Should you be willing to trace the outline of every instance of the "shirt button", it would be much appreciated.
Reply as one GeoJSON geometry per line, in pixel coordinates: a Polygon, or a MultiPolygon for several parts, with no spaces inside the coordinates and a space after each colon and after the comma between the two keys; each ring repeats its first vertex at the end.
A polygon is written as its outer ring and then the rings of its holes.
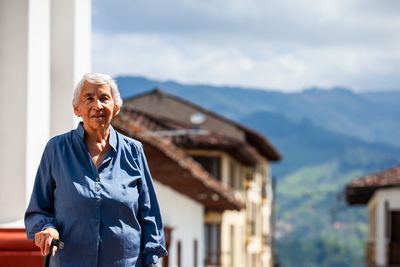
{"type": "Polygon", "coordinates": [[[96,181],[100,181],[100,178],[98,177],[97,176],[96,181]]]}
{"type": "Polygon", "coordinates": [[[101,188],[96,188],[97,193],[100,189],[101,188]]]}

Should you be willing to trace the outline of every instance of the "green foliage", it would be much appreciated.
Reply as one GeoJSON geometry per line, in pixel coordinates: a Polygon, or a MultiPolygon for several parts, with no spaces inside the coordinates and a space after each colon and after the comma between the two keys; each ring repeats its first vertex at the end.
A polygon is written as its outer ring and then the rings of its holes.
{"type": "Polygon", "coordinates": [[[332,162],[317,166],[305,167],[296,172],[281,179],[278,185],[278,220],[277,224],[278,244],[278,254],[284,266],[363,266],[364,245],[366,240],[366,208],[351,208],[344,203],[340,190],[344,184],[358,176],[361,171],[354,171],[347,173],[342,173],[338,162],[332,162]],[[305,255],[300,263],[297,255],[305,255]],[[287,257],[287,251],[291,253],[292,257],[287,257]],[[296,246],[298,250],[291,250],[296,246]],[[335,176],[342,179],[334,179],[335,176]]]}
{"type": "Polygon", "coordinates": [[[360,267],[364,266],[363,255],[359,253],[359,249],[355,250],[350,241],[346,246],[334,240],[326,238],[314,239],[294,239],[289,237],[277,242],[277,247],[280,252],[279,259],[279,263],[283,266],[310,267],[336,267],[345,266],[360,267]]]}
{"type": "Polygon", "coordinates": [[[284,161],[273,168],[274,175],[278,174],[277,191],[277,252],[282,265],[286,267],[296,266],[325,266],[329,267],[344,266],[364,266],[363,256],[367,233],[367,214],[366,207],[356,208],[347,206],[344,200],[344,187],[353,180],[367,174],[388,168],[400,162],[400,149],[385,144],[366,142],[353,137],[327,131],[315,125],[307,119],[297,120],[290,119],[281,114],[262,111],[243,117],[241,122],[261,131],[272,141],[284,155],[284,161]]]}

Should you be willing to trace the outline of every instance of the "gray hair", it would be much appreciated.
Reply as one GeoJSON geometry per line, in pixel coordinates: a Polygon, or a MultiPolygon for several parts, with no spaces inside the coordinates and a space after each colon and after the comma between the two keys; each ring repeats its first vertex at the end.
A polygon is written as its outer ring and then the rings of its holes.
{"type": "Polygon", "coordinates": [[[77,85],[74,91],[74,95],[73,100],[72,102],[74,107],[77,107],[79,103],[79,97],[84,84],[86,81],[93,84],[107,84],[110,86],[114,100],[117,106],[121,107],[123,102],[120,96],[119,90],[117,85],[110,75],[106,74],[96,73],[86,73],[77,85]]]}

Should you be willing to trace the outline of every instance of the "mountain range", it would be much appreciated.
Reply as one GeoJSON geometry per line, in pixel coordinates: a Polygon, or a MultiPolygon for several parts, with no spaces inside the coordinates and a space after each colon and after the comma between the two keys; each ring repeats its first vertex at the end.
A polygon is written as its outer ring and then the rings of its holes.
{"type": "Polygon", "coordinates": [[[286,93],[248,88],[200,85],[186,85],[171,81],[157,81],[140,77],[122,76],[117,79],[122,99],[156,88],[181,97],[238,122],[253,128],[264,134],[283,155],[282,163],[272,165],[272,172],[277,182],[277,253],[282,266],[330,266],[364,266],[363,256],[367,230],[366,219],[367,213],[365,207],[348,207],[344,200],[343,190],[346,184],[358,177],[388,168],[400,163],[400,141],[396,134],[400,129],[400,108],[396,100],[400,95],[398,91],[357,93],[345,88],[336,88],[329,90],[314,88],[295,93],[286,93]]]}
{"type": "Polygon", "coordinates": [[[186,85],[171,81],[162,82],[139,77],[127,77],[121,76],[117,80],[123,97],[158,87],[166,91],[180,96],[226,116],[232,119],[239,120],[242,116],[261,111],[266,111],[280,113],[293,120],[299,120],[307,118],[316,125],[331,131],[359,138],[366,141],[373,141],[400,146],[400,140],[395,133],[400,131],[400,124],[398,120],[400,113],[400,105],[396,102],[400,97],[400,91],[355,93],[348,89],[340,88],[334,88],[330,90],[325,90],[314,88],[295,93],[286,93],[239,87],[220,87],[205,85],[186,85]]]}

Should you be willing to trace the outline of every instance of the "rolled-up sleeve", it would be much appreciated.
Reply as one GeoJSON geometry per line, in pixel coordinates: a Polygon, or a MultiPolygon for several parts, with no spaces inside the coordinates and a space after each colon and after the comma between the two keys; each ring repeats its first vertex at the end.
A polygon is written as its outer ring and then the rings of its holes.
{"type": "Polygon", "coordinates": [[[160,257],[168,256],[167,250],[165,248],[165,240],[162,221],[158,203],[155,192],[151,176],[145,155],[142,146],[140,146],[138,156],[142,171],[142,184],[139,196],[139,203],[138,218],[142,227],[143,253],[144,265],[154,263],[158,263],[160,257]]]}
{"type": "Polygon", "coordinates": [[[33,190],[29,204],[24,217],[25,226],[28,239],[33,240],[36,233],[46,228],[52,227],[57,229],[57,223],[54,214],[54,207],[53,203],[55,184],[51,174],[51,147],[49,142],[46,146],[39,165],[35,179],[33,190]]]}

